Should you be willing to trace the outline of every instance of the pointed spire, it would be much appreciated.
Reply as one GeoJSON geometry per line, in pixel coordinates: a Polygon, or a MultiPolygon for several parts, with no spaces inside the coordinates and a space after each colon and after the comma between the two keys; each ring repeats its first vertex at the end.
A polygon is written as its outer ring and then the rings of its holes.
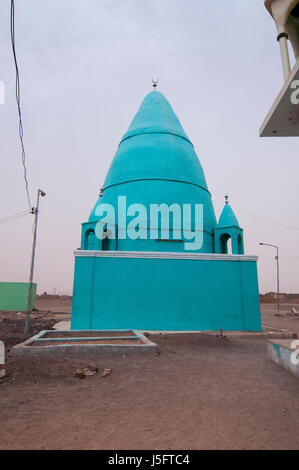
{"type": "Polygon", "coordinates": [[[231,207],[228,202],[228,197],[226,194],[225,199],[225,204],[219,219],[219,221],[216,228],[233,227],[231,226],[239,227],[239,224],[237,219],[232,208],[231,207]]]}
{"type": "Polygon", "coordinates": [[[129,128],[123,137],[122,141],[130,137],[142,134],[158,133],[171,134],[181,137],[191,143],[184,131],[179,120],[168,101],[162,93],[154,89],[154,90],[147,94],[142,103],[129,128]]]}

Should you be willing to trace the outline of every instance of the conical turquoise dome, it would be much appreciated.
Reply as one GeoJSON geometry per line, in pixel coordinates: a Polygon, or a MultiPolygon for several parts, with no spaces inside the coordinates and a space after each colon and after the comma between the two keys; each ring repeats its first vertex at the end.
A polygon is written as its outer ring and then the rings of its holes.
{"type": "Polygon", "coordinates": [[[145,179],[159,179],[183,181],[195,184],[207,190],[205,178],[199,161],[191,143],[184,131],[177,117],[169,103],[162,93],[153,90],[144,99],[128,130],[123,137],[110,168],[104,184],[104,189],[113,184],[117,184],[129,181],[145,179]]]}
{"type": "Polygon", "coordinates": [[[239,224],[234,212],[231,207],[227,202],[224,207],[220,216],[219,221],[217,225],[217,228],[238,227],[239,227],[239,224]]]}
{"type": "Polygon", "coordinates": [[[128,130],[122,139],[122,141],[135,135],[151,133],[163,133],[172,134],[183,138],[190,142],[181,125],[177,117],[169,103],[162,93],[155,91],[151,91],[144,99],[128,130]]]}
{"type": "MultiPolygon", "coordinates": [[[[185,133],[179,120],[168,101],[163,94],[157,91],[152,91],[144,99],[128,130],[123,137],[111,165],[103,186],[103,197],[99,198],[90,215],[89,222],[97,221],[95,211],[98,205],[104,203],[112,204],[117,210],[117,196],[127,196],[127,205],[137,203],[142,204],[147,207],[151,204],[172,204],[177,202],[181,207],[185,204],[202,204],[204,221],[204,242],[200,252],[213,252],[213,231],[216,225],[216,221],[213,206],[201,165],[191,142],[185,133]]],[[[158,243],[154,240],[129,240],[119,240],[118,246],[119,250],[178,251],[183,251],[183,244],[162,242],[158,243]]]]}

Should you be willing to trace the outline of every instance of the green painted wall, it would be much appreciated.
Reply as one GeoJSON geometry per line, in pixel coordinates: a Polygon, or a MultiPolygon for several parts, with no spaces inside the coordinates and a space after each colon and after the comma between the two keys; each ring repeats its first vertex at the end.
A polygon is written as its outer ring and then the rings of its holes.
{"type": "MultiPolygon", "coordinates": [[[[15,311],[26,311],[27,304],[28,290],[28,283],[6,282],[0,282],[0,310],[15,311]]],[[[31,309],[35,307],[36,292],[37,284],[33,283],[32,288],[31,309]]]]}

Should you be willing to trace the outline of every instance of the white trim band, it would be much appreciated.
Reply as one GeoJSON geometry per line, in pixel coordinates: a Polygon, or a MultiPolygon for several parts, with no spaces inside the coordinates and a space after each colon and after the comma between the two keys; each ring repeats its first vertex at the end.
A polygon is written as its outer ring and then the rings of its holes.
{"type": "Polygon", "coordinates": [[[258,257],[256,256],[243,255],[229,254],[215,254],[203,253],[181,252],[160,252],[128,251],[114,251],[106,250],[108,251],[96,250],[74,250],[75,257],[89,257],[112,258],[130,258],[153,259],[178,259],[201,260],[212,260],[216,261],[220,260],[227,261],[257,261],[258,257]]]}

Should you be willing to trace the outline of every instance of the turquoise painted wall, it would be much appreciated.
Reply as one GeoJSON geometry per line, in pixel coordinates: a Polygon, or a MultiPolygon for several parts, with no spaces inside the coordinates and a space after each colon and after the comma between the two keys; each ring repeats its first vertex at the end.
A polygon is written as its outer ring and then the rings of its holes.
{"type": "Polygon", "coordinates": [[[252,261],[164,259],[146,259],[99,257],[91,256],[87,257],[76,257],[71,329],[125,329],[132,328],[144,330],[219,330],[222,326],[224,330],[238,330],[261,331],[261,324],[256,262],[252,261]]]}
{"type": "MultiPolygon", "coordinates": [[[[27,305],[28,287],[28,283],[6,282],[0,282],[0,310],[15,311],[26,311],[27,305]]],[[[37,286],[34,282],[32,288],[31,309],[35,307],[36,291],[37,286]]]]}

